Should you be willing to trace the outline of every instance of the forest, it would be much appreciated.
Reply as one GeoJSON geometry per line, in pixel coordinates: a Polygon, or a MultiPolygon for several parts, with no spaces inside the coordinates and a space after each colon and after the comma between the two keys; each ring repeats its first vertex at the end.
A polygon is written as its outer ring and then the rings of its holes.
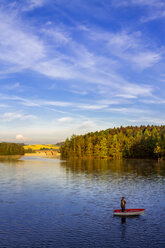
{"type": "Polygon", "coordinates": [[[116,128],[112,128],[105,130],[93,132],[88,133],[84,135],[74,135],[69,139],[67,138],[65,142],[61,146],[60,150],[62,159],[83,158],[109,158],[113,159],[132,158],[161,158],[165,157],[165,126],[151,126],[146,126],[134,127],[132,126],[116,128]]]}
{"type": "Polygon", "coordinates": [[[0,142],[0,155],[24,155],[24,151],[23,144],[11,143],[2,142],[1,144],[0,142]]]}

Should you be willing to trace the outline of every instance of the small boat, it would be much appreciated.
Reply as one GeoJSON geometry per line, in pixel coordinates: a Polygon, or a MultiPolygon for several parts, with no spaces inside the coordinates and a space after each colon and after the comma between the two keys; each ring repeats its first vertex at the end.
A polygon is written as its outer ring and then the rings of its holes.
{"type": "Polygon", "coordinates": [[[123,213],[121,209],[118,210],[114,210],[114,215],[121,216],[128,216],[139,215],[144,214],[144,210],[146,209],[126,209],[123,213]]]}

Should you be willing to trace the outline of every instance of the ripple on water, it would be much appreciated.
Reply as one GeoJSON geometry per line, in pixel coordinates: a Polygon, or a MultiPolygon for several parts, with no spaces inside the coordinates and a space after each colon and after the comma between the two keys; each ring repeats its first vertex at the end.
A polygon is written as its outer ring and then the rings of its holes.
{"type": "Polygon", "coordinates": [[[165,219],[161,216],[164,216],[165,196],[165,163],[158,164],[154,161],[148,160],[108,161],[73,161],[68,162],[57,160],[30,158],[30,161],[25,158],[21,161],[0,162],[0,247],[77,247],[125,247],[130,248],[135,247],[164,247],[165,243],[165,219]],[[120,199],[123,194],[126,198],[128,208],[144,207],[146,210],[145,215],[136,217],[122,218],[113,216],[113,210],[120,207],[120,199]]]}

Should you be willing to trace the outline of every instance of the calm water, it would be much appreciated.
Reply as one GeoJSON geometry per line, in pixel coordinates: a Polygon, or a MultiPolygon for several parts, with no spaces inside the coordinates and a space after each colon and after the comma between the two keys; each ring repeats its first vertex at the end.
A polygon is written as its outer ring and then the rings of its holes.
{"type": "Polygon", "coordinates": [[[83,247],[144,247],[165,247],[165,163],[148,160],[108,161],[86,161],[66,162],[55,159],[35,158],[27,158],[25,157],[19,160],[0,160],[0,247],[58,247],[76,248],[83,247]],[[127,208],[146,208],[145,216],[131,217],[125,219],[113,216],[113,210],[120,207],[120,200],[121,196],[125,196],[127,203],[127,208]]]}

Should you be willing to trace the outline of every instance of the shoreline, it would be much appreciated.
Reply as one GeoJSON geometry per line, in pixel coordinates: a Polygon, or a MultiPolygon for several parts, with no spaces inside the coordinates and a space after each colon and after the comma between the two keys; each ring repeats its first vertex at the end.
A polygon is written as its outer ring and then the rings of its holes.
{"type": "Polygon", "coordinates": [[[22,156],[31,157],[33,156],[38,157],[53,157],[60,158],[60,153],[56,152],[58,153],[52,153],[54,154],[48,153],[26,153],[22,156]]]}

